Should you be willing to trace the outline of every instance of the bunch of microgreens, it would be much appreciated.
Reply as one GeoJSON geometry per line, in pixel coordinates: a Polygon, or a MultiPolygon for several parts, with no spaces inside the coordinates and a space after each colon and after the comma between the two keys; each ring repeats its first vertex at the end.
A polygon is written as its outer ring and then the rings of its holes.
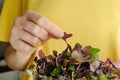
{"type": "Polygon", "coordinates": [[[119,80],[120,78],[120,69],[113,64],[110,60],[111,59],[108,59],[104,62],[98,59],[98,52],[101,51],[97,48],[94,48],[90,46],[86,46],[82,48],[82,47],[83,46],[78,43],[75,44],[74,48],[73,48],[67,43],[66,39],[72,36],[71,34],[66,34],[65,32],[65,36],[62,39],[66,42],[67,46],[65,50],[60,53],[59,53],[55,50],[53,50],[53,55],[45,56],[43,51],[41,49],[38,54],[39,56],[39,58],[37,57],[36,56],[34,60],[35,64],[31,65],[28,71],[26,72],[32,72],[33,77],[34,75],[35,80],[119,80]]]}

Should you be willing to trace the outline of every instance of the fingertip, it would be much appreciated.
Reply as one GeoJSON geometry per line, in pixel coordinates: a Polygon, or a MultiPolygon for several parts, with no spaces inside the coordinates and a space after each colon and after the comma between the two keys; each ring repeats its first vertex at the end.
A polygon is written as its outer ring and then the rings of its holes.
{"type": "Polygon", "coordinates": [[[59,39],[60,39],[64,36],[64,32],[62,31],[58,31],[54,34],[54,38],[59,39]]]}
{"type": "Polygon", "coordinates": [[[61,30],[58,34],[58,37],[61,38],[64,36],[64,32],[62,31],[61,30]]]}

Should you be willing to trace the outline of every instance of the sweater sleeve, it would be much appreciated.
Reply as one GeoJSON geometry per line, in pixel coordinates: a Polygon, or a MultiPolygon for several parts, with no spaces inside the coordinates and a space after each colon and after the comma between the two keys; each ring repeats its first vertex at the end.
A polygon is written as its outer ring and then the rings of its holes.
{"type": "Polygon", "coordinates": [[[14,23],[15,18],[22,15],[23,13],[24,8],[23,10],[24,6],[22,4],[23,1],[21,0],[12,0],[14,1],[9,0],[5,0],[3,6],[0,17],[0,41],[7,42],[8,42],[10,31],[14,23]]]}

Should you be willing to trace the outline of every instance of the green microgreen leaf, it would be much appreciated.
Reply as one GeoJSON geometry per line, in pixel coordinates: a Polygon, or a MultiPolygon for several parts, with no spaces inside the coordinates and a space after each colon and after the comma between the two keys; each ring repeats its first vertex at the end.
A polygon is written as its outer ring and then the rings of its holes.
{"type": "Polygon", "coordinates": [[[44,78],[42,77],[44,76],[39,74],[39,77],[42,78],[44,78]]]}
{"type": "Polygon", "coordinates": [[[49,80],[53,80],[51,75],[48,79],[49,80]]]}
{"type": "Polygon", "coordinates": [[[55,50],[53,50],[53,54],[56,58],[57,56],[57,51],[55,50]]]}
{"type": "Polygon", "coordinates": [[[82,80],[89,80],[85,77],[83,77],[82,80]]]}
{"type": "Polygon", "coordinates": [[[61,67],[59,65],[58,67],[54,69],[54,71],[50,74],[53,76],[57,76],[61,71],[61,67]]]}
{"type": "Polygon", "coordinates": [[[75,70],[75,66],[74,65],[70,65],[68,69],[69,70],[74,71],[75,70]]]}
{"type": "Polygon", "coordinates": [[[92,58],[96,58],[97,54],[100,50],[101,49],[96,48],[92,48],[90,52],[90,57],[92,58]]]}
{"type": "Polygon", "coordinates": [[[93,76],[91,76],[91,79],[93,80],[97,80],[97,77],[93,76]]]}
{"type": "Polygon", "coordinates": [[[98,80],[108,80],[106,75],[100,75],[98,80]]]}
{"type": "Polygon", "coordinates": [[[98,61],[93,61],[92,65],[96,68],[98,68],[100,66],[100,62],[98,61]]]}
{"type": "Polygon", "coordinates": [[[67,52],[69,53],[65,54],[69,57],[71,56],[71,52],[67,52]]]}

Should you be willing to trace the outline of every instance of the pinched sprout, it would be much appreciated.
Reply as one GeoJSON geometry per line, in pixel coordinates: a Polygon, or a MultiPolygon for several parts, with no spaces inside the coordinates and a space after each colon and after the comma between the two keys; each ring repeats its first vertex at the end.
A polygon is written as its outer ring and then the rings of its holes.
{"type": "MultiPolygon", "coordinates": [[[[31,65],[28,71],[30,72],[31,71],[36,80],[119,80],[120,78],[120,68],[116,67],[112,62],[110,59],[108,59],[104,62],[98,59],[98,53],[100,50],[101,49],[90,47],[92,46],[86,46],[82,48],[82,47],[83,46],[78,43],[75,44],[74,48],[72,48],[67,42],[67,46],[65,50],[60,53],[59,53],[55,50],[53,50],[53,55],[51,55],[45,56],[43,51],[41,49],[38,54],[40,56],[35,58],[34,60],[35,64],[31,65]]],[[[65,37],[64,39],[66,39],[65,37]]]]}

